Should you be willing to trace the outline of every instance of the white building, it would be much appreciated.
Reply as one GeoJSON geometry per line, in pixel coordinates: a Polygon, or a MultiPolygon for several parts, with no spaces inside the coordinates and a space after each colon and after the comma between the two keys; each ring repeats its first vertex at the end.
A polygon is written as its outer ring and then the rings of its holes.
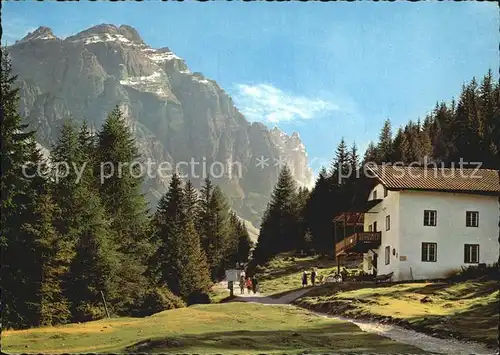
{"type": "Polygon", "coordinates": [[[444,278],[451,271],[468,265],[491,264],[499,260],[499,224],[500,208],[499,204],[500,188],[498,171],[490,170],[429,168],[380,166],[369,170],[374,182],[363,218],[363,232],[355,233],[336,245],[337,256],[354,252],[363,253],[363,267],[365,272],[372,273],[375,265],[378,275],[393,273],[392,281],[444,278]]]}

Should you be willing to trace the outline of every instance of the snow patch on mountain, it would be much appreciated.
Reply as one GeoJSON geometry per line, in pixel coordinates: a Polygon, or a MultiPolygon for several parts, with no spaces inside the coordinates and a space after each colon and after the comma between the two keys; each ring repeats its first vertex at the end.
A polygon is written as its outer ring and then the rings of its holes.
{"type": "Polygon", "coordinates": [[[167,61],[176,59],[178,60],[182,60],[182,58],[178,57],[178,56],[171,52],[158,53],[153,50],[153,54],[149,55],[149,58],[155,62],[159,63],[167,61]]]}
{"type": "Polygon", "coordinates": [[[120,80],[120,84],[125,86],[129,86],[139,91],[154,93],[155,94],[162,97],[167,97],[168,93],[165,86],[166,81],[166,77],[164,73],[159,71],[157,71],[147,76],[134,77],[130,77],[120,80]]]}

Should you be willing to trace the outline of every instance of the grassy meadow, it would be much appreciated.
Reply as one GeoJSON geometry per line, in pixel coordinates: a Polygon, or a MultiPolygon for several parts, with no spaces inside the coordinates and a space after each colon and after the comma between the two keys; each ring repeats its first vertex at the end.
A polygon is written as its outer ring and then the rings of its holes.
{"type": "Polygon", "coordinates": [[[2,335],[2,349],[8,353],[64,353],[87,352],[164,352],[210,354],[218,353],[245,354],[270,354],[285,353],[289,354],[330,352],[410,353],[425,353],[419,349],[398,343],[387,338],[363,332],[356,326],[350,323],[319,317],[305,310],[286,306],[267,306],[258,304],[234,302],[222,304],[202,305],[166,311],[144,318],[115,318],[85,323],[17,331],[4,331],[2,335]]]}

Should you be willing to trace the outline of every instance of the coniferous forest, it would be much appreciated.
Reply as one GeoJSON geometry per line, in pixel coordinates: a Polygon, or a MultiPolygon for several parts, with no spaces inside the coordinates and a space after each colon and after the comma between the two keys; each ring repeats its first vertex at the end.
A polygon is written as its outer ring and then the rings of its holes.
{"type": "Polygon", "coordinates": [[[110,178],[100,181],[100,162],[105,162],[111,171],[117,171],[119,164],[130,164],[139,157],[132,134],[125,124],[120,109],[113,110],[97,134],[92,135],[86,122],[79,126],[69,118],[61,127],[58,140],[51,150],[50,162],[67,162],[70,168],[63,173],[56,165],[46,162],[36,145],[35,134],[22,121],[19,111],[19,95],[8,57],[3,50],[0,79],[2,100],[1,123],[1,181],[2,205],[0,238],[2,266],[0,270],[1,288],[2,326],[8,329],[86,321],[105,317],[107,312],[112,315],[145,316],[164,310],[196,303],[210,303],[208,293],[212,283],[223,277],[226,266],[233,268],[236,262],[247,262],[251,247],[251,241],[243,222],[231,211],[223,193],[207,179],[201,192],[175,174],[171,178],[169,189],[160,201],[156,212],[152,214],[141,190],[142,178],[134,169],[122,169],[120,174],[109,174],[110,178]]]}
{"type": "Polygon", "coordinates": [[[386,120],[376,143],[370,142],[362,159],[354,142],[350,148],[342,138],[336,150],[330,167],[321,169],[314,186],[311,191],[296,188],[287,168],[283,170],[277,183],[262,222],[258,243],[254,252],[256,259],[253,264],[262,263],[279,252],[293,250],[330,255],[334,252],[334,233],[332,219],[334,215],[346,210],[353,198],[359,191],[356,174],[348,174],[368,163],[392,163],[422,165],[435,163],[445,167],[473,164],[474,169],[480,162],[483,169],[500,169],[500,86],[489,70],[479,84],[475,78],[463,86],[457,101],[453,100],[449,103],[438,102],[432,111],[422,120],[411,121],[394,132],[390,120],[386,120]]]}

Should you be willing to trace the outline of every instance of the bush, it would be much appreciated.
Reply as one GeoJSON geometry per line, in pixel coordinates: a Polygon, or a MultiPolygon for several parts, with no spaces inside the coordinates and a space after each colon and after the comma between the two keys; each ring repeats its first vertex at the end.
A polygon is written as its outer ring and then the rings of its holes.
{"type": "Polygon", "coordinates": [[[74,321],[79,322],[84,322],[101,319],[107,317],[105,310],[104,305],[98,303],[94,304],[83,302],[75,306],[74,313],[74,321]]]}
{"type": "Polygon", "coordinates": [[[211,302],[210,298],[208,294],[200,291],[199,291],[191,293],[188,297],[187,302],[188,305],[199,304],[210,304],[211,302]]]}
{"type": "Polygon", "coordinates": [[[174,294],[168,289],[165,287],[156,287],[146,291],[141,301],[139,308],[134,313],[135,316],[147,316],[166,310],[185,307],[186,305],[182,299],[174,294]]]}
{"type": "Polygon", "coordinates": [[[459,270],[450,271],[447,277],[455,281],[471,280],[475,279],[490,280],[499,280],[499,266],[497,261],[496,263],[488,265],[472,265],[465,267],[463,267],[459,270]]]}
{"type": "Polygon", "coordinates": [[[447,279],[451,279],[455,278],[460,274],[461,270],[459,269],[450,269],[444,273],[445,278],[447,279]]]}

